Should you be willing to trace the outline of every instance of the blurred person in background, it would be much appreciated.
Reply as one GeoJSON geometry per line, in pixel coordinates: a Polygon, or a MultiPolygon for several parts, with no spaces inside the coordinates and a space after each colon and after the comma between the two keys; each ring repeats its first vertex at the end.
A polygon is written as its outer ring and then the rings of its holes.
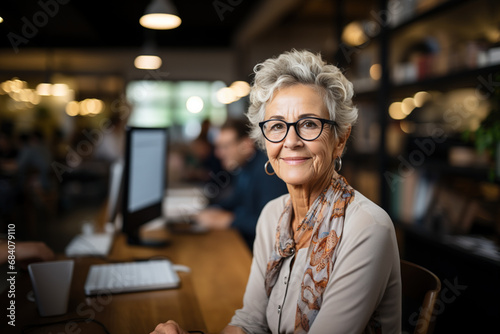
{"type": "Polygon", "coordinates": [[[111,163],[123,159],[125,144],[125,132],[127,119],[118,113],[113,113],[105,124],[107,124],[105,128],[94,129],[89,131],[87,129],[87,140],[91,140],[94,145],[94,153],[93,157],[94,159],[111,163]]]}
{"type": "Polygon", "coordinates": [[[223,169],[220,161],[215,154],[215,147],[212,132],[213,128],[209,120],[205,119],[201,124],[200,134],[193,141],[189,143],[188,152],[186,155],[186,163],[183,178],[189,182],[198,182],[205,184],[211,182],[211,178],[218,174],[223,169]]]}
{"type": "Polygon", "coordinates": [[[55,218],[57,210],[58,196],[56,183],[51,165],[53,161],[52,152],[44,134],[41,130],[36,129],[20,135],[20,145],[17,160],[17,167],[15,179],[16,205],[17,216],[15,221],[18,226],[17,233],[19,237],[26,239],[30,239],[36,236],[38,232],[37,228],[41,223],[45,223],[55,218]]]}
{"type": "Polygon", "coordinates": [[[30,181],[33,181],[35,186],[40,190],[44,192],[48,192],[51,186],[50,173],[51,169],[50,164],[52,160],[52,156],[48,145],[42,132],[38,130],[34,130],[32,133],[21,134],[20,139],[21,145],[17,161],[17,179],[18,187],[22,189],[27,186],[30,181]],[[30,180],[31,176],[35,177],[34,180],[30,180]]]}
{"type": "Polygon", "coordinates": [[[0,232],[5,232],[9,223],[14,221],[13,212],[16,202],[16,196],[14,179],[17,171],[17,159],[18,151],[14,141],[13,128],[13,123],[6,120],[1,120],[2,124],[0,128],[0,232]]]}
{"type": "Polygon", "coordinates": [[[287,192],[285,184],[275,175],[267,175],[263,167],[267,160],[266,155],[256,147],[254,140],[249,137],[249,123],[243,119],[229,119],[223,124],[215,141],[215,154],[220,160],[225,172],[221,172],[214,176],[218,182],[213,184],[220,188],[216,191],[223,191],[232,184],[230,192],[222,200],[200,212],[195,219],[197,224],[213,229],[225,229],[231,227],[236,229],[240,232],[248,246],[252,249],[255,236],[255,229],[260,212],[267,202],[287,192]]]}

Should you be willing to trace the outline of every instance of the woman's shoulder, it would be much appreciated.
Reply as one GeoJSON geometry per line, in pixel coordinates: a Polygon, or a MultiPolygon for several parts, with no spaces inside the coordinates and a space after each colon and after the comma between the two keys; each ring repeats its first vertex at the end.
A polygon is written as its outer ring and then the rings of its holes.
{"type": "Polygon", "coordinates": [[[365,259],[379,256],[386,257],[390,261],[397,262],[399,258],[395,230],[394,225],[390,217],[384,209],[360,193],[356,191],[354,199],[348,206],[346,212],[343,233],[343,241],[340,246],[344,249],[343,255],[346,256],[356,248],[365,259]]]}
{"type": "Polygon", "coordinates": [[[359,225],[359,227],[376,225],[388,227],[392,229],[393,225],[391,218],[385,210],[359,192],[357,190],[355,193],[354,199],[349,205],[346,212],[346,219],[352,222],[351,224],[359,225]]]}

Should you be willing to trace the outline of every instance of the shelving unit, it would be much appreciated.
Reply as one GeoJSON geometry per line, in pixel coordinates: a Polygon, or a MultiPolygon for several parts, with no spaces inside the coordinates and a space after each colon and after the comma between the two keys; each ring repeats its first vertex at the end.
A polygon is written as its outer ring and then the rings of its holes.
{"type": "MultiPolygon", "coordinates": [[[[500,42],[500,2],[493,0],[477,0],[417,1],[398,2],[418,6],[426,2],[426,10],[409,12],[407,8],[397,13],[402,17],[397,24],[390,24],[390,20],[381,23],[380,33],[352,54],[354,68],[360,63],[364,65],[349,71],[355,87],[358,82],[364,83],[362,91],[357,91],[355,98],[363,118],[368,114],[368,120],[361,119],[361,131],[353,131],[356,137],[368,136],[369,122],[376,122],[379,128],[370,139],[378,144],[378,149],[357,154],[354,144],[346,153],[347,164],[357,170],[370,171],[380,192],[373,198],[390,213],[395,223],[402,257],[427,267],[441,277],[443,288],[435,333],[470,332],[485,332],[496,325],[494,321],[500,313],[500,289],[496,286],[500,280],[500,253],[488,252],[493,244],[500,245],[500,179],[491,180],[488,174],[491,165],[464,161],[459,165],[456,153],[474,151],[473,145],[461,139],[461,132],[475,120],[468,116],[479,118],[480,111],[486,108],[493,87],[500,85],[493,76],[500,71],[498,42],[500,42]],[[393,102],[399,102],[421,91],[431,92],[432,102],[416,108],[403,120],[389,119],[388,110],[393,102]],[[373,64],[379,64],[381,77],[368,84],[367,60],[370,56],[373,64]],[[459,98],[470,96],[466,105],[454,104],[459,98]],[[433,188],[422,187],[425,180],[432,182],[433,188]],[[496,35],[496,45],[487,34],[496,35]],[[408,206],[419,206],[420,214],[415,213],[419,210],[408,206]],[[453,290],[454,283],[461,288],[453,290]]],[[[380,0],[379,13],[390,13],[396,2],[380,0]]]]}

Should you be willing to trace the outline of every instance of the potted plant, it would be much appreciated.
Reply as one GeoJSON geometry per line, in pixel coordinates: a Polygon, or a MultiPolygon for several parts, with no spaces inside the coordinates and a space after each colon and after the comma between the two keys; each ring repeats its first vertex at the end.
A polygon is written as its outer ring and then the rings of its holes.
{"type": "MultiPolygon", "coordinates": [[[[500,85],[495,85],[491,96],[492,108],[489,114],[481,123],[478,129],[472,132],[468,131],[464,133],[466,138],[472,139],[476,148],[480,154],[486,152],[491,156],[494,163],[492,168],[490,168],[489,175],[490,182],[496,179],[500,179],[500,85]]],[[[495,75],[495,82],[500,82],[500,74],[495,75]]]]}

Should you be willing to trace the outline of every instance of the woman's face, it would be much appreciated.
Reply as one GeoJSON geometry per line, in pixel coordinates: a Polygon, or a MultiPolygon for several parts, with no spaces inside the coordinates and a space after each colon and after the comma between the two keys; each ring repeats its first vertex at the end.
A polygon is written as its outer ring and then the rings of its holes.
{"type": "MultiPolygon", "coordinates": [[[[321,134],[315,141],[303,141],[297,134],[294,127],[290,127],[287,135],[283,141],[277,143],[273,143],[266,140],[266,150],[273,169],[280,178],[289,185],[296,186],[313,186],[317,184],[322,185],[326,177],[330,178],[334,173],[334,159],[341,154],[345,141],[339,144],[338,140],[334,139],[335,130],[326,123],[321,134]]],[[[329,114],[320,93],[311,86],[299,84],[283,88],[276,92],[272,100],[267,104],[265,112],[265,120],[278,119],[288,122],[295,122],[299,119],[309,116],[325,119],[329,119],[329,114]]]]}

